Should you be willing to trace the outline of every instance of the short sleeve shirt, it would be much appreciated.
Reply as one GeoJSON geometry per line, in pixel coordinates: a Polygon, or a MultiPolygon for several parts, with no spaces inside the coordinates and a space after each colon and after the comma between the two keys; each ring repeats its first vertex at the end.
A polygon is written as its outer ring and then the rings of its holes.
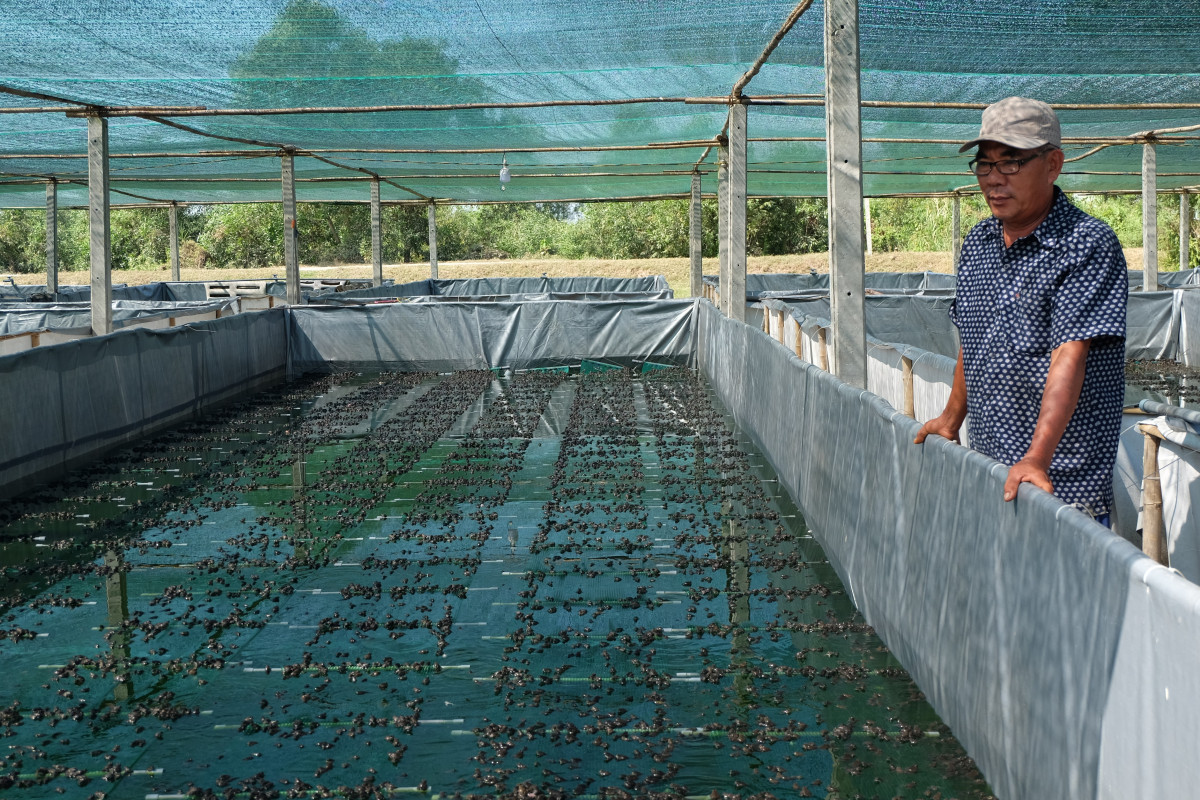
{"type": "Polygon", "coordinates": [[[1098,516],[1110,513],[1113,495],[1112,476],[1119,438],[1124,388],[1124,342],[1128,285],[1126,265],[1120,243],[1110,227],[1075,207],[1057,186],[1051,212],[1033,232],[1006,248],[1000,221],[992,217],[976,225],[963,243],[956,294],[949,314],[960,331],[968,409],[968,431],[972,448],[1010,466],[1023,458],[1033,439],[1052,351],[1066,342],[1091,340],[1079,402],[1052,459],[1048,473],[1058,498],[1098,516]]]}

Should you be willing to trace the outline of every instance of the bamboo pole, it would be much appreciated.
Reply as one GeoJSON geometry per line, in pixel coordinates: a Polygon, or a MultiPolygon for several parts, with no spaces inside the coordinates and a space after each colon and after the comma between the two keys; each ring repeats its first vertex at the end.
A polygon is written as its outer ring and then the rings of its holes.
{"type": "Polygon", "coordinates": [[[730,98],[735,100],[742,97],[742,91],[757,74],[775,49],[800,18],[812,4],[813,0],[801,0],[792,10],[779,29],[775,33],[762,52],[748,70],[740,77],[731,90],[730,98]]]}
{"type": "Polygon", "coordinates": [[[1163,517],[1161,483],[1158,465],[1158,454],[1161,435],[1155,426],[1140,422],[1137,427],[1144,436],[1142,499],[1142,549],[1145,554],[1164,566],[1169,566],[1169,557],[1165,533],[1165,526],[1163,517]]]}
{"type": "Polygon", "coordinates": [[[904,393],[902,413],[911,418],[916,419],[915,408],[915,385],[912,360],[906,356],[902,356],[901,362],[902,370],[903,389],[904,393]]]}

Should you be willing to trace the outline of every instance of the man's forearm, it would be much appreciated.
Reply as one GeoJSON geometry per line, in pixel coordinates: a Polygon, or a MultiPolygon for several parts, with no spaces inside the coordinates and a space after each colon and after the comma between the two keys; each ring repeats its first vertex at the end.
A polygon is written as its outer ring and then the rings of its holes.
{"type": "Polygon", "coordinates": [[[1083,383],[1090,340],[1066,342],[1053,351],[1044,390],[1039,414],[1031,444],[1024,458],[1046,470],[1072,416],[1078,403],[1083,383]]]}
{"type": "Polygon", "coordinates": [[[963,352],[960,346],[954,373],[951,392],[942,416],[953,421],[959,428],[965,419],[967,412],[967,393],[963,360],[963,352]]]}

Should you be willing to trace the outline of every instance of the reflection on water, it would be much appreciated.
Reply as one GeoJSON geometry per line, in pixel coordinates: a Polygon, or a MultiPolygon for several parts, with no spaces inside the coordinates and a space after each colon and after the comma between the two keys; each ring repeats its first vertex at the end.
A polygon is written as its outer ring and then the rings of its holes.
{"type": "Polygon", "coordinates": [[[1125,369],[1125,407],[1133,406],[1146,399],[1181,407],[1200,408],[1200,370],[1170,360],[1128,360],[1125,369]]]}
{"type": "Polygon", "coordinates": [[[2,512],[0,554],[4,569],[1,665],[11,678],[0,721],[9,748],[0,755],[5,798],[103,791],[110,797],[352,794],[365,797],[415,791],[495,797],[752,797],[988,797],[987,786],[917,690],[853,609],[835,574],[771,471],[687,370],[665,370],[639,377],[622,371],[566,377],[563,373],[339,376],[306,379],[132,449],[2,512]]]}

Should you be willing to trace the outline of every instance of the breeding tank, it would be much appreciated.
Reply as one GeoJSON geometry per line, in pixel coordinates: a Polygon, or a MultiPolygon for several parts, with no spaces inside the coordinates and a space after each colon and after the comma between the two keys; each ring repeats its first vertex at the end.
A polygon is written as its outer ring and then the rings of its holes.
{"type": "Polygon", "coordinates": [[[1200,655],[1200,589],[1138,554],[1129,544],[1035,488],[1004,504],[1000,465],[950,442],[911,443],[919,424],[874,394],[845,384],[762,332],[722,317],[707,301],[436,303],[272,309],[165,331],[127,331],[0,358],[0,404],[13,409],[0,440],[0,492],[86,465],[52,488],[5,505],[5,609],[0,653],[14,689],[2,709],[4,795],[257,796],[749,797],[941,796],[1064,797],[1186,796],[1198,767],[1185,754],[1200,695],[1188,669],[1200,655]]]}
{"type": "Polygon", "coordinates": [[[850,602],[837,576],[769,466],[694,372],[686,367],[627,369],[589,360],[574,370],[340,373],[298,379],[137,444],[6,507],[2,537],[5,570],[3,665],[11,677],[0,778],[8,798],[103,792],[109,797],[250,796],[707,797],[989,797],[990,793],[974,765],[850,602]]]}

